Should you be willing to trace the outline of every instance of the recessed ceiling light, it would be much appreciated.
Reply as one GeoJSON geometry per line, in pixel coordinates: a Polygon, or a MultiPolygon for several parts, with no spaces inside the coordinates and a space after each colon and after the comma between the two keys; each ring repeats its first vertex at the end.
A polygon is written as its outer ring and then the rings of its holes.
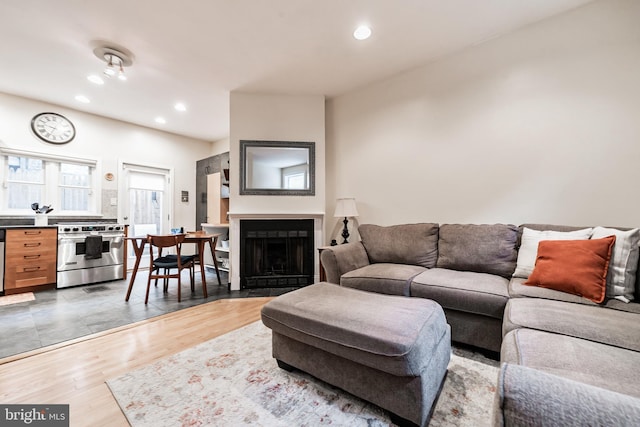
{"type": "Polygon", "coordinates": [[[354,31],[353,36],[358,40],[363,40],[368,39],[371,35],[372,31],[371,30],[368,26],[362,25],[361,25],[354,31]]]}
{"type": "Polygon", "coordinates": [[[175,110],[183,112],[187,109],[185,104],[179,102],[174,105],[175,110]]]}
{"type": "Polygon", "coordinates": [[[82,103],[90,103],[90,99],[83,95],[78,95],[74,98],[78,101],[82,103]]]}
{"type": "Polygon", "coordinates": [[[89,81],[93,83],[98,85],[102,85],[104,84],[104,80],[99,76],[95,75],[89,75],[87,78],[89,81]]]}
{"type": "Polygon", "coordinates": [[[155,122],[161,124],[165,124],[166,122],[166,120],[162,117],[156,117],[155,120],[155,122]]]}

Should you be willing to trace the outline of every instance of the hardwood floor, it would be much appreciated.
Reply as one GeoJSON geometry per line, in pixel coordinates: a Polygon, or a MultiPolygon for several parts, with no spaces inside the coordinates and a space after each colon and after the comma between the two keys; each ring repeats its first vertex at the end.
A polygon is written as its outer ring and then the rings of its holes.
{"type": "Polygon", "coordinates": [[[0,360],[0,402],[32,404],[70,404],[70,426],[128,426],[127,421],[108,388],[105,381],[253,322],[260,319],[260,307],[273,298],[241,298],[220,300],[175,312],[59,345],[0,360]]]}

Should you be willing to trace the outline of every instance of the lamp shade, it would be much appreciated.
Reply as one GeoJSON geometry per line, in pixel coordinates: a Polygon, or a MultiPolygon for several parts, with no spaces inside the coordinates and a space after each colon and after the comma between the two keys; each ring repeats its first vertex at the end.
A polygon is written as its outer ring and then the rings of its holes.
{"type": "Polygon", "coordinates": [[[336,200],[337,202],[334,217],[356,217],[359,215],[356,207],[355,198],[341,198],[336,200]]]}

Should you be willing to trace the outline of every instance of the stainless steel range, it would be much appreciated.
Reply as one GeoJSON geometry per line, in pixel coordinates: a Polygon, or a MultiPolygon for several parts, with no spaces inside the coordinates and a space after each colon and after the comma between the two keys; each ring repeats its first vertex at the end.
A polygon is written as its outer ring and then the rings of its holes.
{"type": "Polygon", "coordinates": [[[57,287],[62,288],[79,285],[122,279],[124,271],[124,247],[125,243],[124,226],[120,224],[104,223],[77,223],[75,224],[58,224],[58,231],[57,287]]]}

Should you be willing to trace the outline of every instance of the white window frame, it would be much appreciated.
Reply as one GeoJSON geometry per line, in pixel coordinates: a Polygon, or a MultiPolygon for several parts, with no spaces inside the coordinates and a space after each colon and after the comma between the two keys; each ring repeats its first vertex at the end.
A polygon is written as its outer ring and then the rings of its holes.
{"type": "Polygon", "coordinates": [[[45,177],[44,200],[38,202],[52,206],[56,215],[69,216],[92,216],[101,214],[101,198],[96,196],[101,192],[97,160],[26,151],[8,148],[0,148],[0,176],[2,180],[2,185],[0,189],[1,197],[0,215],[14,216],[19,215],[34,215],[33,209],[8,209],[8,185],[6,173],[8,165],[8,156],[27,157],[44,161],[45,177]],[[88,211],[61,211],[61,190],[60,163],[89,166],[90,179],[89,200],[88,211]]]}
{"type": "Polygon", "coordinates": [[[297,177],[301,175],[303,176],[304,184],[303,188],[299,188],[302,190],[309,188],[309,171],[308,164],[303,164],[295,165],[281,168],[281,189],[290,189],[288,186],[288,181],[290,177],[297,177]]]}

